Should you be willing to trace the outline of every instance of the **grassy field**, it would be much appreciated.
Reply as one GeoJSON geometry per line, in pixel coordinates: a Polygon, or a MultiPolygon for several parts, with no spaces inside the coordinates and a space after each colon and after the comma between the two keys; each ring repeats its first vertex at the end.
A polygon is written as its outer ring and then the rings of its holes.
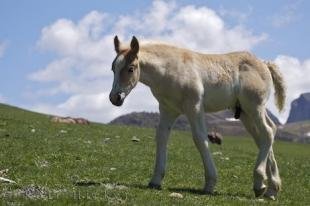
{"type": "Polygon", "coordinates": [[[0,205],[40,205],[44,204],[59,205],[74,205],[78,204],[93,205],[237,205],[310,205],[310,145],[305,145],[280,141],[275,143],[275,152],[283,182],[283,188],[277,200],[271,201],[260,199],[255,199],[252,190],[252,170],[257,150],[251,138],[225,137],[222,146],[211,145],[219,174],[219,181],[216,188],[217,194],[212,196],[199,194],[204,182],[202,164],[198,152],[195,148],[189,133],[185,132],[173,132],[169,144],[169,156],[167,172],[161,191],[151,190],[146,187],[153,170],[153,162],[155,150],[154,137],[154,130],[129,127],[111,126],[98,124],[84,125],[71,125],[51,123],[48,116],[29,112],[6,106],[0,104],[0,170],[9,169],[1,176],[14,180],[17,184],[0,183],[0,205]],[[173,192],[181,193],[184,198],[177,198],[168,196],[173,192]],[[134,136],[141,141],[135,142],[131,140],[134,136]]]}

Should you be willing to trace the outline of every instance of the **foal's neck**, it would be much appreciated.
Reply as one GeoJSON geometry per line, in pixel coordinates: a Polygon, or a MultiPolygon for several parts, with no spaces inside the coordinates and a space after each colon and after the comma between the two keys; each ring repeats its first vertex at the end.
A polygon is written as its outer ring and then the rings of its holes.
{"type": "Polygon", "coordinates": [[[157,84],[156,83],[158,80],[159,75],[160,77],[160,72],[156,63],[155,64],[157,58],[155,57],[150,53],[141,51],[139,55],[140,74],[140,77],[139,81],[146,85],[150,87],[152,87],[157,84]]]}

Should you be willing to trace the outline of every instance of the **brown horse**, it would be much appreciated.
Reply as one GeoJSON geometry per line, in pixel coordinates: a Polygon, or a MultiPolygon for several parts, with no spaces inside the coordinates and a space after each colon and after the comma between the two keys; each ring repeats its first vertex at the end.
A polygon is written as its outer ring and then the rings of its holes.
{"type": "Polygon", "coordinates": [[[139,81],[150,87],[153,94],[159,103],[160,117],[160,122],[156,132],[156,162],[153,176],[148,186],[159,189],[165,172],[168,136],[175,120],[180,114],[185,114],[190,122],[193,138],[202,158],[205,171],[205,182],[204,192],[213,193],[217,178],[217,172],[209,149],[204,118],[204,113],[230,109],[236,113],[235,117],[239,117],[248,131],[252,135],[259,150],[254,170],[254,184],[253,188],[256,196],[264,196],[274,199],[280,189],[281,182],[272,147],[276,130],[276,126],[268,116],[266,112],[266,104],[272,85],[274,85],[276,102],[279,110],[282,110],[285,99],[285,88],[282,76],[278,69],[274,64],[263,62],[248,52],[239,52],[217,55],[204,54],[164,44],[154,43],[148,43],[140,45],[137,39],[133,36],[130,47],[123,47],[116,35],[114,39],[114,44],[117,55],[111,67],[114,73],[114,80],[110,98],[111,102],[117,106],[121,106],[126,97],[139,81]]]}

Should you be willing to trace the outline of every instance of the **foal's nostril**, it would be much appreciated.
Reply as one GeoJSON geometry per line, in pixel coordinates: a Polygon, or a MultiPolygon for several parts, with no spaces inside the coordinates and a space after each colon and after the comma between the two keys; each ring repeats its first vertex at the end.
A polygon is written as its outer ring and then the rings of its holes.
{"type": "Polygon", "coordinates": [[[117,94],[117,100],[118,102],[122,100],[121,94],[117,94]]]}

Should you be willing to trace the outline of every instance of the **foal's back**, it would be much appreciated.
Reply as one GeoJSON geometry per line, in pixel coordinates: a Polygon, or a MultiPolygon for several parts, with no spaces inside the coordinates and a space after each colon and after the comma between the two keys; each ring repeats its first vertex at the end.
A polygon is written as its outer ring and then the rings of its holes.
{"type": "MultiPolygon", "coordinates": [[[[168,84],[174,84],[170,86],[163,82],[162,85],[165,85],[165,92],[168,92],[169,88],[174,88],[174,90],[182,93],[181,97],[196,100],[203,98],[206,111],[217,111],[229,108],[234,107],[240,95],[252,96],[257,101],[262,101],[267,97],[272,78],[266,65],[252,54],[248,52],[235,52],[223,54],[204,54],[186,49],[164,44],[147,44],[142,46],[141,52],[151,54],[153,60],[161,69],[165,69],[162,78],[168,84]]],[[[170,96],[173,92],[169,91],[170,96]]]]}

